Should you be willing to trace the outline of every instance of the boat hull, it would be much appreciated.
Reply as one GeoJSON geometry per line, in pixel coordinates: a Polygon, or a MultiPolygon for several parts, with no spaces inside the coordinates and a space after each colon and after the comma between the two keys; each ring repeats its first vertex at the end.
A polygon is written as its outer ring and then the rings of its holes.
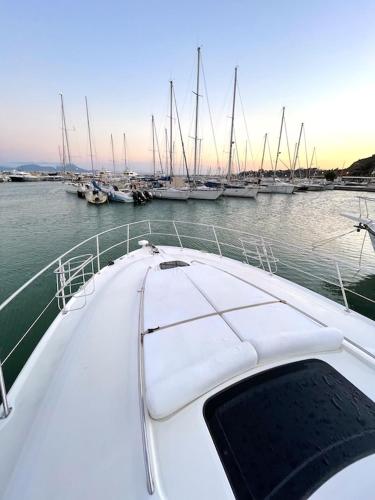
{"type": "Polygon", "coordinates": [[[104,204],[108,201],[108,197],[105,193],[98,191],[99,192],[87,191],[85,194],[86,201],[91,204],[98,205],[104,204]]]}
{"type": "Polygon", "coordinates": [[[261,184],[259,193],[278,194],[291,194],[295,191],[295,186],[291,184],[270,184],[268,185],[262,185],[261,184]]]}
{"type": "Polygon", "coordinates": [[[199,189],[194,189],[190,190],[189,195],[189,199],[211,200],[215,200],[219,198],[222,194],[224,190],[212,189],[209,188],[205,189],[201,189],[197,188],[199,189]]]}
{"type": "Polygon", "coordinates": [[[188,200],[189,196],[189,191],[187,190],[180,190],[172,188],[168,188],[166,189],[154,189],[152,192],[154,199],[158,199],[179,200],[184,201],[188,200]]]}
{"type": "Polygon", "coordinates": [[[229,197],[250,198],[255,199],[258,193],[259,189],[258,187],[248,187],[242,188],[238,187],[231,187],[229,188],[225,188],[223,194],[223,196],[229,197]]]}

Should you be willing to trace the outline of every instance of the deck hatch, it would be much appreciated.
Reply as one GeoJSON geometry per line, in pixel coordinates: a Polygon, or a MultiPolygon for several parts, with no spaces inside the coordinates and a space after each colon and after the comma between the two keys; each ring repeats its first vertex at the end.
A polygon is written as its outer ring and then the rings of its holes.
{"type": "Polygon", "coordinates": [[[177,260],[173,261],[167,261],[160,263],[159,267],[160,267],[161,270],[165,270],[174,268],[179,267],[184,267],[189,266],[189,264],[183,261],[180,261],[177,260]]]}
{"type": "Polygon", "coordinates": [[[314,359],[310,359],[276,367],[246,379],[211,397],[204,406],[204,417],[234,493],[236,499],[300,499],[310,495],[332,476],[350,464],[375,452],[375,404],[337,371],[325,362],[314,359]]]}

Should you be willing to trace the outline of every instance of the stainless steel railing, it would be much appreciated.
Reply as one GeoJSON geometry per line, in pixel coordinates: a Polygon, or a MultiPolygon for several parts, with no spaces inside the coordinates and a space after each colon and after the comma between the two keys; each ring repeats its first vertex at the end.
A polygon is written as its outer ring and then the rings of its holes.
{"type": "MultiPolygon", "coordinates": [[[[359,299],[375,304],[375,300],[365,296],[345,286],[342,269],[345,269],[345,263],[337,259],[319,255],[312,250],[271,238],[254,234],[237,229],[203,223],[197,223],[186,221],[153,219],[124,224],[101,232],[81,242],[52,261],[7,298],[0,306],[0,319],[7,307],[18,299],[25,290],[29,290],[40,277],[50,278],[56,265],[57,291],[41,312],[21,336],[17,342],[3,358],[0,364],[0,395],[3,409],[1,414],[5,417],[9,416],[10,409],[7,399],[6,385],[4,381],[3,368],[47,310],[57,301],[62,312],[67,313],[74,310],[68,306],[71,299],[80,296],[85,298],[82,308],[86,304],[86,297],[94,291],[94,275],[101,272],[103,258],[111,252],[117,252],[120,257],[130,253],[133,243],[148,236],[156,244],[172,244],[184,247],[201,249],[240,260],[248,264],[255,265],[272,274],[279,274],[281,265],[304,276],[337,288],[341,294],[345,310],[350,312],[348,294],[352,294],[359,299]],[[308,258],[325,271],[322,276],[304,267],[303,258],[308,258]],[[74,254],[87,246],[91,246],[91,252],[78,255],[74,254]],[[109,244],[104,241],[108,236],[116,236],[109,244]],[[335,274],[332,278],[327,274],[327,270],[333,270],[335,274]],[[296,259],[289,259],[290,255],[297,255],[296,259]],[[89,285],[93,287],[91,293],[87,289],[89,285]]],[[[375,267],[372,271],[375,274],[375,267]]]]}

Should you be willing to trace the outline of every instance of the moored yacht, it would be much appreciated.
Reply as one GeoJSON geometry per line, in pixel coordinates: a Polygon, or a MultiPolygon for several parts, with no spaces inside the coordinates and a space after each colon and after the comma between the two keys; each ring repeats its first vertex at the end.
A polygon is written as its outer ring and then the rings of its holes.
{"type": "MultiPolygon", "coordinates": [[[[122,499],[218,500],[264,498],[286,499],[371,498],[374,490],[375,442],[375,323],[344,306],[273,274],[279,258],[266,239],[210,225],[154,221],[145,221],[114,228],[124,253],[107,265],[106,231],[83,242],[55,260],[0,305],[0,314],[22,297],[24,290],[35,285],[41,294],[40,278],[58,277],[56,297],[61,310],[41,340],[7,393],[4,383],[0,384],[2,400],[0,431],[2,458],[0,465],[0,495],[3,500],[122,499]],[[213,245],[210,252],[189,248],[189,241],[200,242],[213,245]],[[228,249],[237,251],[238,261],[224,256],[228,249]],[[78,255],[89,244],[95,249],[92,254],[78,255]],[[139,249],[128,248],[138,240],[139,249]],[[246,263],[255,258],[256,267],[246,263]]],[[[14,354],[13,348],[0,364],[0,376],[14,354]]]]}

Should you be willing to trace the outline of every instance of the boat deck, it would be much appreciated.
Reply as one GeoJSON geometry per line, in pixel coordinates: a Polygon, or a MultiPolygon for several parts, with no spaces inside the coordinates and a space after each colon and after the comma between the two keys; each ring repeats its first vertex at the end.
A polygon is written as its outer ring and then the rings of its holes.
{"type": "MultiPolygon", "coordinates": [[[[87,298],[85,308],[73,310],[80,300],[79,296],[68,303],[69,312],[58,316],[30,358],[9,393],[9,402],[13,409],[9,417],[0,423],[1,450],[7,460],[0,468],[0,495],[7,499],[57,499],[148,498],[139,406],[138,366],[139,330],[143,333],[146,417],[151,451],[151,465],[155,486],[153,498],[184,499],[234,499],[233,494],[202,415],[203,404],[209,396],[243,378],[279,364],[313,357],[327,361],[373,400],[375,396],[373,359],[346,342],[345,337],[375,353],[374,323],[353,312],[347,313],[343,307],[285,280],[244,264],[195,250],[159,247],[160,253],[152,254],[148,246],[119,259],[95,276],[95,292],[87,298]],[[189,266],[160,269],[160,262],[183,261],[189,266]],[[275,341],[276,336],[284,332],[285,342],[275,341]],[[301,343],[301,332],[306,334],[301,343]]],[[[370,456],[366,461],[373,467],[370,456]]]]}

